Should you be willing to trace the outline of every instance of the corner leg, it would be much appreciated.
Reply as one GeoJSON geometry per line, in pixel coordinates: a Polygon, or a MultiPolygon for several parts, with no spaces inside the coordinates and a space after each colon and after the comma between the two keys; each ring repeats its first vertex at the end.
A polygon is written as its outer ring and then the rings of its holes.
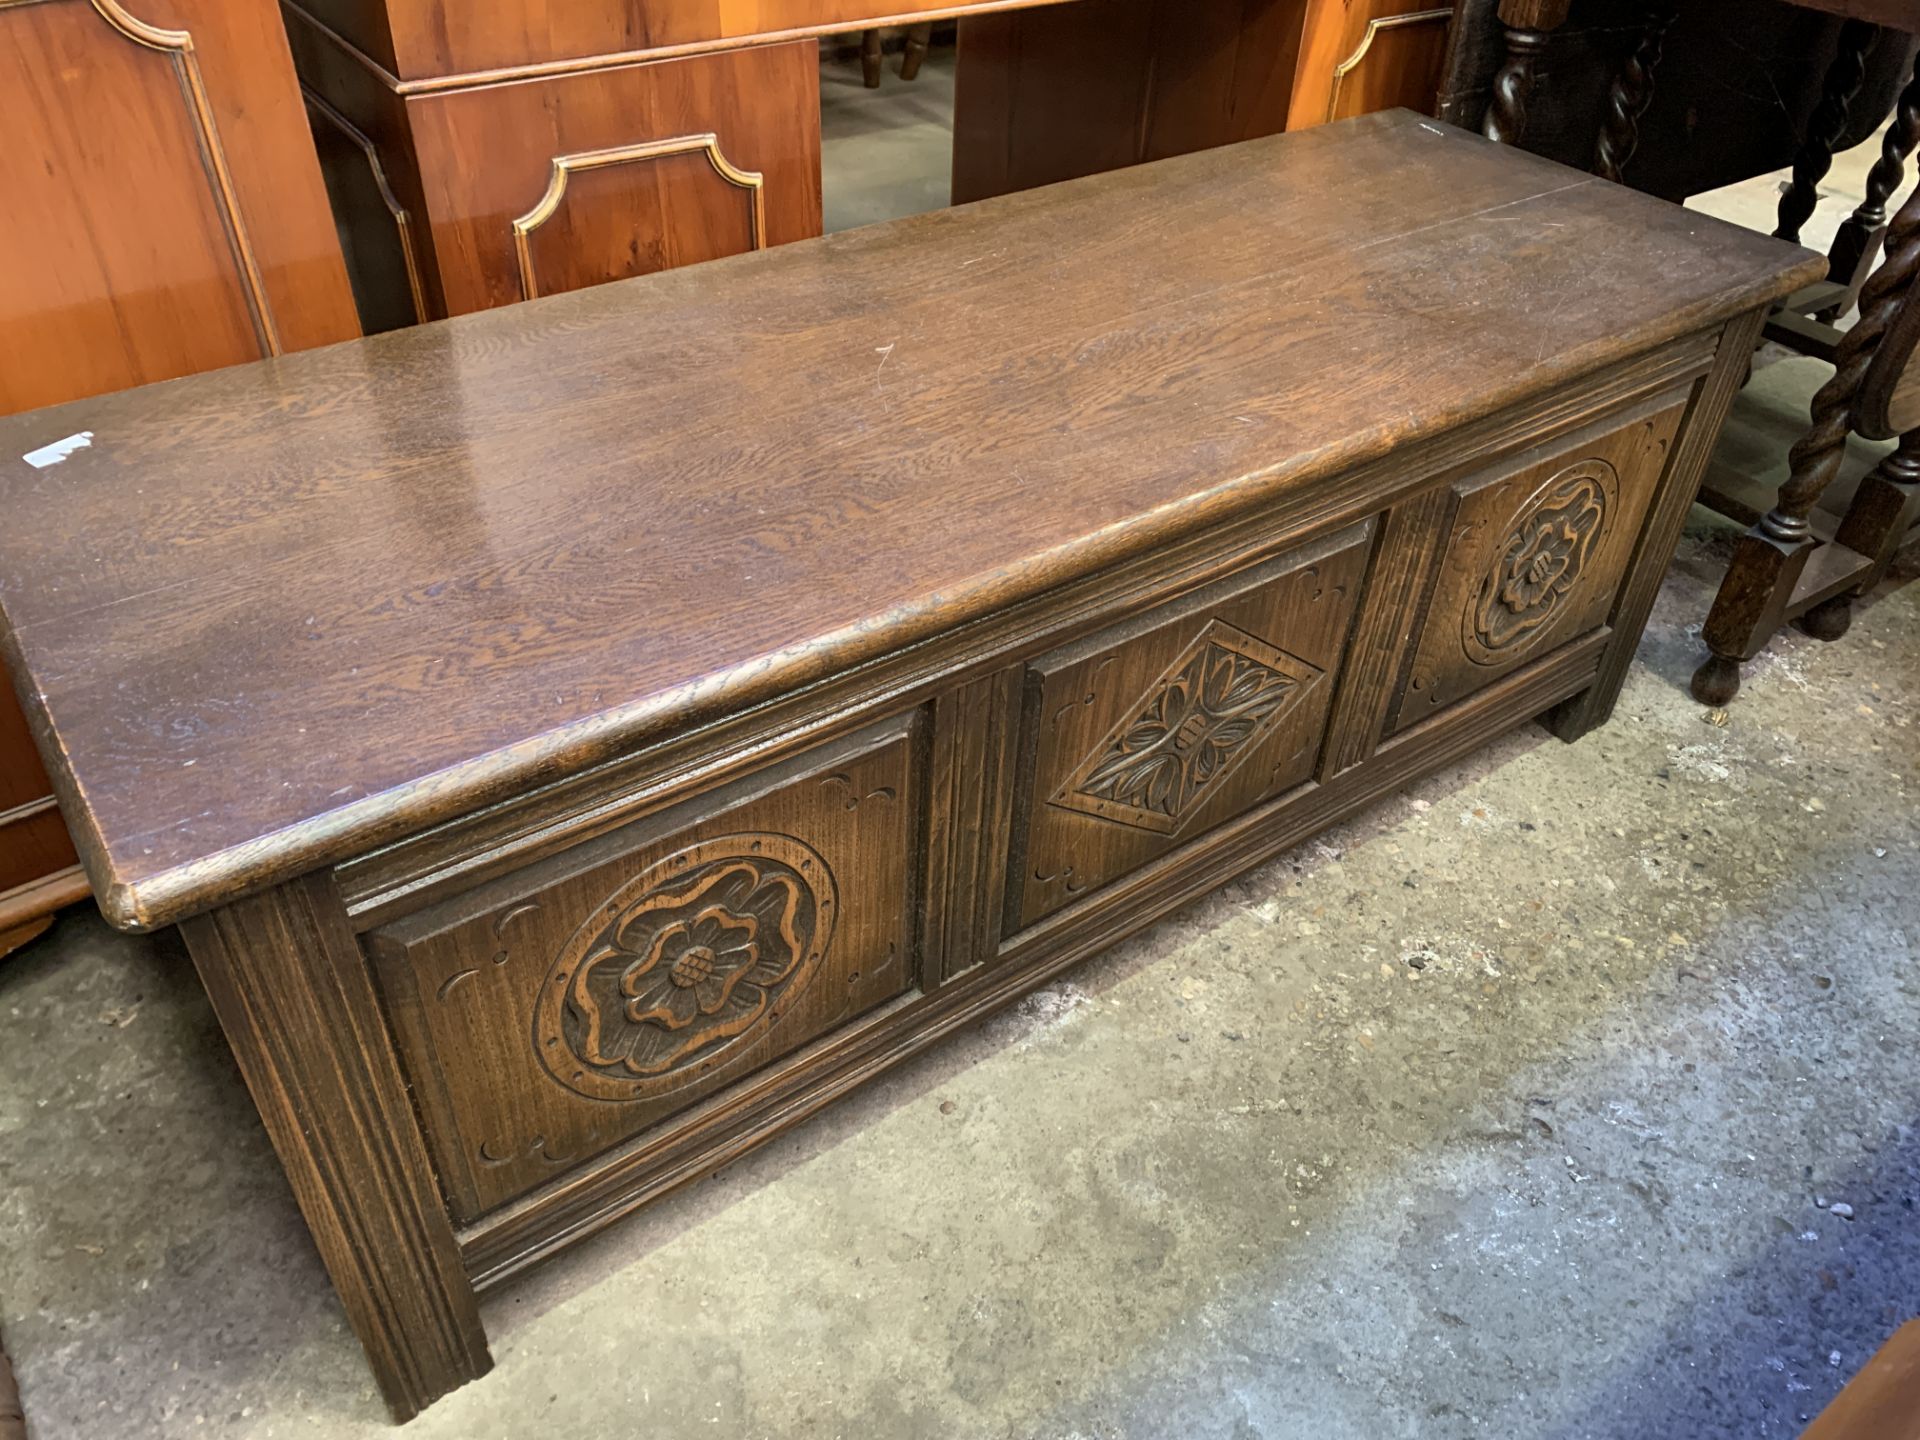
{"type": "Polygon", "coordinates": [[[1541,722],[1562,741],[1574,741],[1610,719],[1639,641],[1735,393],[1744,381],[1748,362],[1767,314],[1763,308],[1729,322],[1721,334],[1712,368],[1699,383],[1676,439],[1663,477],[1607,622],[1613,632],[1592,685],[1540,716],[1541,722]]]}
{"type": "Polygon", "coordinates": [[[900,71],[900,77],[904,82],[915,79],[930,50],[932,22],[924,22],[909,27],[906,33],[905,44],[900,71]]]}
{"type": "Polygon", "coordinates": [[[187,943],[324,1262],[393,1416],[402,1421],[492,1366],[472,1289],[465,1273],[362,952],[330,879],[320,873],[183,923],[187,943]]]}
{"type": "Polygon", "coordinates": [[[1493,95],[1482,126],[1485,136],[1501,144],[1520,145],[1525,135],[1528,105],[1537,79],[1538,64],[1552,31],[1566,20],[1570,0],[1500,0],[1499,15],[1506,28],[1507,56],[1493,83],[1493,95]]]}
{"type": "Polygon", "coordinates": [[[870,28],[863,31],[861,43],[861,55],[864,87],[870,89],[879,88],[882,77],[882,34],[880,28],[870,28]]]}
{"type": "Polygon", "coordinates": [[[1853,100],[1864,83],[1866,54],[1878,33],[1877,27],[1862,21],[1848,20],[1842,24],[1836,52],[1826,74],[1822,94],[1813,112],[1793,162],[1791,183],[1779,202],[1775,237],[1797,242],[1803,224],[1812,216],[1818,201],[1818,185],[1831,167],[1834,148],[1843,136],[1853,100]]]}

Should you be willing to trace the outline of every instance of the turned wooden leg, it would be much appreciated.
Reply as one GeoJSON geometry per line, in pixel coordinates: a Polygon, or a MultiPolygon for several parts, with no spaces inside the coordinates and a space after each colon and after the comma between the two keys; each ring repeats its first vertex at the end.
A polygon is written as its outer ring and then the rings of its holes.
{"type": "MultiPolygon", "coordinates": [[[[1920,142],[1920,54],[1916,55],[1915,73],[1900,96],[1894,118],[1884,134],[1881,153],[1867,177],[1863,202],[1839,228],[1829,254],[1829,279],[1855,289],[1860,284],[1880,247],[1887,222],[1887,203],[1903,182],[1906,162],[1920,142]]],[[[1822,313],[1821,318],[1832,321],[1847,307],[1838,305],[1822,313]]]]}
{"type": "Polygon", "coordinates": [[[870,28],[863,31],[861,42],[861,56],[864,86],[869,89],[878,88],[882,78],[882,34],[879,28],[870,28]]]}
{"type": "Polygon", "coordinates": [[[1677,0],[1656,0],[1647,10],[1640,39],[1611,83],[1593,171],[1602,177],[1620,184],[1626,166],[1638,147],[1640,122],[1653,99],[1655,73],[1661,60],[1666,34],[1677,14],[1677,0]]]}
{"type": "Polygon", "coordinates": [[[1846,634],[1852,622],[1852,594],[1832,597],[1808,609],[1798,620],[1798,627],[1812,638],[1825,642],[1837,641],[1846,634]]]}
{"type": "Polygon", "coordinates": [[[1493,83],[1493,94],[1483,125],[1483,134],[1500,143],[1519,145],[1525,134],[1528,106],[1537,78],[1538,64],[1551,32],[1565,21],[1570,0],[1501,0],[1499,15],[1506,28],[1507,56],[1493,83]]]}
{"type": "Polygon", "coordinates": [[[1812,216],[1818,201],[1818,185],[1831,167],[1834,149],[1843,136],[1852,103],[1864,82],[1866,54],[1878,32],[1874,25],[1850,19],[1842,24],[1836,53],[1826,73],[1822,95],[1808,123],[1807,130],[1793,162],[1791,183],[1780,201],[1775,236],[1797,242],[1804,222],[1812,216]]]}
{"type": "Polygon", "coordinates": [[[184,922],[181,929],[328,1271],[394,1417],[404,1421],[439,1396],[485,1373],[492,1364],[468,1280],[363,954],[330,879],[321,873],[184,922]]]}
{"type": "Polygon", "coordinates": [[[901,80],[910,81],[916,77],[929,52],[932,29],[932,22],[926,22],[910,26],[907,31],[900,73],[901,80]]]}
{"type": "MultiPolygon", "coordinates": [[[[1783,623],[1807,559],[1817,547],[1808,518],[1823,492],[1838,473],[1851,425],[1851,409],[1877,350],[1896,320],[1920,270],[1920,186],[1916,186],[1888,228],[1886,259],[1862,288],[1860,318],[1841,338],[1834,355],[1835,373],[1813,398],[1811,427],[1790,452],[1790,473],[1773,507],[1739,542],[1702,633],[1713,656],[1694,678],[1694,694],[1705,701],[1723,704],[1738,686],[1738,663],[1756,655],[1783,623]]],[[[1813,620],[1816,632],[1844,633],[1843,606],[1813,620]]]]}

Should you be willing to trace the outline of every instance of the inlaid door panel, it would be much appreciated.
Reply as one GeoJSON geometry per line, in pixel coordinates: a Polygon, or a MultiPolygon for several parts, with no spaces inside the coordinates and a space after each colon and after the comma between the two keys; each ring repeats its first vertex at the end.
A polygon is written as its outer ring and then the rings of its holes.
{"type": "Polygon", "coordinates": [[[1289,130],[1401,106],[1429,114],[1435,111],[1453,14],[1453,0],[1314,0],[1308,10],[1288,118],[1289,130]]]}
{"type": "Polygon", "coordinates": [[[821,232],[817,46],[810,40],[409,98],[405,111],[429,222],[427,264],[435,267],[448,314],[456,314],[816,236],[821,232]]]}
{"type": "Polygon", "coordinates": [[[1372,528],[1369,522],[1228,577],[1138,618],[1051,653],[1029,666],[1023,712],[1021,782],[1008,884],[1008,929],[1021,929],[1255,805],[1302,783],[1312,775],[1365,570],[1372,528]]]}
{"type": "Polygon", "coordinates": [[[472,1218],[674,1115],[733,1081],[911,990],[918,980],[913,921],[922,824],[916,719],[903,717],[614,832],[513,875],[371,931],[365,939],[382,981],[439,1169],[459,1217],[472,1218]]]}
{"type": "Polygon", "coordinates": [[[1639,408],[1626,419],[1608,421],[1455,485],[1446,546],[1424,613],[1412,662],[1391,729],[1402,730],[1605,623],[1685,409],[1685,396],[1669,396],[1639,408]]]}

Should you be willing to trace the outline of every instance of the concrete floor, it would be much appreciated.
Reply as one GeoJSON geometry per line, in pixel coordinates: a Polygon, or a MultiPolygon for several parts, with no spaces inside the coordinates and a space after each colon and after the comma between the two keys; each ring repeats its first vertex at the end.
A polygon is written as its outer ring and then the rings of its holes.
{"type": "MultiPolygon", "coordinates": [[[[1920,590],[1881,595],[1840,645],[1782,636],[1725,717],[1709,717],[1684,691],[1730,532],[1697,515],[1613,724],[1572,748],[1529,728],[1228,887],[746,1159],[577,1249],[485,1303],[498,1368],[412,1424],[417,1440],[530,1435],[953,1437],[1770,1437],[1795,1435],[1920,1297],[1920,970],[1920,780],[1920,590]]],[[[0,968],[0,1312],[36,1437],[375,1436],[391,1432],[190,968],[171,942],[119,937],[81,911],[0,968]]]]}
{"type": "Polygon", "coordinates": [[[955,49],[945,42],[934,47],[913,81],[900,80],[900,54],[887,53],[880,87],[865,89],[857,54],[851,50],[825,57],[821,70],[823,219],[827,234],[942,208],[951,202],[955,49]]]}

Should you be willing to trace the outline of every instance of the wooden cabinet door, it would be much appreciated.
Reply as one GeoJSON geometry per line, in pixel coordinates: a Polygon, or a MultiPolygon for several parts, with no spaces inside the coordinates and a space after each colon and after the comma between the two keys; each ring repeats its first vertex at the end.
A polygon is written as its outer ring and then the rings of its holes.
{"type": "Polygon", "coordinates": [[[817,45],[807,41],[408,98],[407,123],[429,223],[427,264],[435,271],[447,314],[458,314],[810,238],[821,233],[817,45]]]}
{"type": "Polygon", "coordinates": [[[968,17],[961,21],[956,87],[952,200],[957,204],[1277,133],[1285,128],[1306,0],[1080,0],[1072,3],[968,17]]]}
{"type": "Polygon", "coordinates": [[[1308,9],[1287,123],[1289,131],[1398,106],[1434,114],[1453,14],[1453,0],[1314,0],[1308,9]]]}
{"type": "MultiPolygon", "coordinates": [[[[287,44],[273,0],[41,0],[0,5],[0,183],[8,214],[0,234],[0,414],[17,412],[353,337],[359,333],[341,254],[302,113],[287,44]]],[[[10,687],[0,689],[0,950],[53,908],[86,894],[10,687]]]]}

